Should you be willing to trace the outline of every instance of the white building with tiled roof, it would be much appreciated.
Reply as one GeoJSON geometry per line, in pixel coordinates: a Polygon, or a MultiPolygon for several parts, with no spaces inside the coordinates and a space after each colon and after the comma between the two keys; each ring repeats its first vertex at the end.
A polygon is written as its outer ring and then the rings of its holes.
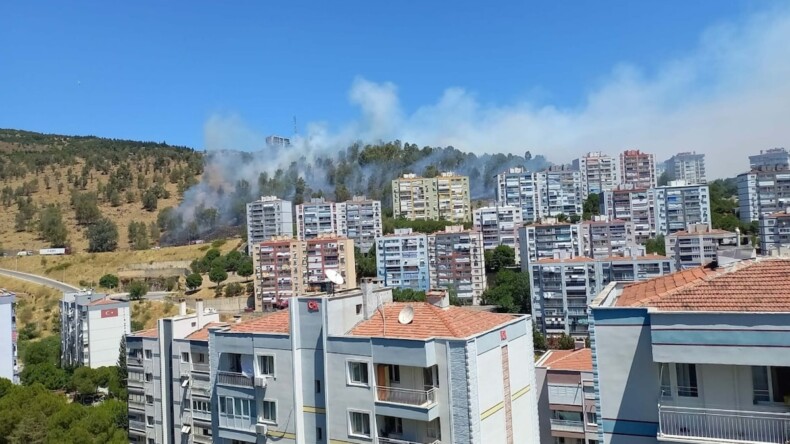
{"type": "Polygon", "coordinates": [[[722,267],[712,264],[633,284],[610,283],[591,304],[591,321],[595,392],[599,439],[602,444],[709,443],[790,443],[790,263],[790,259],[759,258],[722,267]]]}
{"type": "Polygon", "coordinates": [[[429,292],[429,302],[393,303],[391,290],[367,282],[363,288],[316,296],[293,298],[288,309],[271,315],[223,327],[209,329],[213,416],[212,436],[215,443],[365,443],[388,444],[484,443],[539,443],[531,322],[528,316],[490,313],[449,306],[446,292],[429,292]]]}

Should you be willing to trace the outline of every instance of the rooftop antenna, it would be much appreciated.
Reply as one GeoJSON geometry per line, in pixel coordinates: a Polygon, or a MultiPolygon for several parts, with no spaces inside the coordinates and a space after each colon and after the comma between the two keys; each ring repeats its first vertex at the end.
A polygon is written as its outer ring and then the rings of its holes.
{"type": "Polygon", "coordinates": [[[413,321],[414,317],[414,308],[410,305],[406,305],[400,312],[398,316],[398,323],[405,325],[409,324],[413,321]]]}
{"type": "Polygon", "coordinates": [[[296,116],[293,116],[293,134],[296,135],[298,134],[297,123],[296,116]]]}
{"type": "Polygon", "coordinates": [[[327,269],[329,270],[325,270],[325,274],[326,278],[332,283],[331,290],[331,294],[334,295],[335,291],[335,285],[344,285],[345,281],[341,274],[337,270],[331,269],[327,269]]]}

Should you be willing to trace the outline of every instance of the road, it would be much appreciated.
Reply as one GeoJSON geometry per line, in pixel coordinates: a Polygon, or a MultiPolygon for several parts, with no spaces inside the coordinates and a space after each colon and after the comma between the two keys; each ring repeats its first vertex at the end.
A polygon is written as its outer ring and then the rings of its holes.
{"type": "Polygon", "coordinates": [[[62,292],[72,292],[81,290],[79,288],[66,283],[45,277],[22,272],[4,269],[0,269],[0,275],[3,275],[37,284],[55,289],[62,292]]]}

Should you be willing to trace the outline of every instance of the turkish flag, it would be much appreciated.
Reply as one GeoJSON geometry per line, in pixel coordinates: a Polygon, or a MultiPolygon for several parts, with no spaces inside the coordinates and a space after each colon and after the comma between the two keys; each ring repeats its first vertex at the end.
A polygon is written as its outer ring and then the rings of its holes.
{"type": "Polygon", "coordinates": [[[101,311],[101,318],[116,317],[118,316],[118,311],[117,307],[112,309],[106,309],[101,311]]]}

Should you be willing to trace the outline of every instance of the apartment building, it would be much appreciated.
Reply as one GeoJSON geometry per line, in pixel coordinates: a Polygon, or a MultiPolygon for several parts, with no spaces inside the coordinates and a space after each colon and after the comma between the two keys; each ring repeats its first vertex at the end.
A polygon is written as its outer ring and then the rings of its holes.
{"type": "Polygon", "coordinates": [[[611,220],[606,216],[594,216],[592,220],[585,221],[579,224],[581,254],[594,259],[616,256],[625,256],[627,252],[641,248],[642,252],[636,255],[644,255],[644,248],[637,244],[633,221],[611,220]]]}
{"type": "Polygon", "coordinates": [[[759,234],[761,255],[774,256],[790,255],[790,208],[783,211],[760,217],[759,234]]]}
{"type": "Polygon", "coordinates": [[[364,196],[353,196],[351,200],[337,204],[338,214],[339,235],[347,237],[353,240],[356,247],[363,252],[368,252],[375,243],[375,239],[383,234],[382,215],[381,201],[368,199],[364,196]]]}
{"type": "Polygon", "coordinates": [[[297,239],[302,240],[312,239],[322,235],[338,235],[340,232],[339,226],[337,204],[333,202],[328,202],[323,198],[312,198],[310,201],[296,206],[296,217],[297,239]]]}
{"type": "Polygon", "coordinates": [[[673,261],[666,257],[657,255],[614,257],[595,259],[584,257],[568,257],[558,253],[555,257],[542,259],[530,264],[528,268],[531,282],[532,314],[536,327],[546,335],[559,335],[563,333],[582,338],[589,334],[588,314],[587,306],[600,291],[610,282],[635,282],[670,273],[674,271],[673,261]]]}
{"type": "Polygon", "coordinates": [[[784,443],[790,441],[790,419],[787,412],[787,400],[790,395],[790,308],[790,259],[759,258],[722,267],[712,264],[629,285],[610,283],[591,304],[592,345],[599,441],[603,444],[712,443],[784,443]]]}
{"type": "Polygon", "coordinates": [[[790,206],[790,169],[771,169],[764,167],[763,169],[755,170],[737,176],[739,211],[740,219],[745,222],[759,221],[761,216],[783,211],[790,206]]]}
{"type": "Polygon", "coordinates": [[[665,170],[668,174],[669,180],[674,181],[681,180],[690,185],[701,184],[706,184],[706,174],[704,154],[697,154],[694,152],[683,152],[675,155],[665,162],[665,170]]]}
{"type": "Polygon", "coordinates": [[[711,218],[709,190],[707,185],[689,185],[682,181],[672,181],[666,186],[657,187],[650,190],[648,200],[654,204],[654,224],[656,233],[665,236],[675,232],[684,230],[688,226],[692,224],[702,224],[711,225],[711,218]]]}
{"type": "Polygon", "coordinates": [[[593,362],[591,349],[585,348],[583,341],[577,341],[575,350],[549,350],[536,362],[536,374],[538,406],[541,436],[541,442],[550,444],[560,442],[566,444],[598,444],[598,419],[595,407],[595,393],[593,381],[593,362]]]}
{"type": "Polygon", "coordinates": [[[430,273],[428,247],[428,238],[426,234],[413,232],[411,228],[395,229],[393,234],[378,237],[376,246],[377,278],[386,287],[426,291],[430,289],[430,273]]]}
{"type": "Polygon", "coordinates": [[[781,148],[774,148],[760,151],[760,154],[749,156],[750,166],[751,170],[767,169],[771,169],[775,170],[780,169],[790,169],[790,153],[783,147],[781,148]]]}
{"type": "Polygon", "coordinates": [[[441,219],[456,222],[467,222],[471,220],[471,210],[469,184],[469,177],[457,175],[451,172],[442,172],[438,177],[430,178],[419,177],[414,174],[405,174],[400,178],[392,180],[393,204],[394,218],[402,217],[411,220],[441,219]]]}
{"type": "Polygon", "coordinates": [[[266,141],[267,146],[275,148],[286,148],[291,146],[291,142],[289,138],[284,137],[276,135],[270,135],[265,138],[265,143],[266,141]]]}
{"type": "Polygon", "coordinates": [[[543,258],[553,258],[555,254],[561,254],[570,257],[581,256],[581,244],[579,224],[561,223],[550,217],[543,223],[519,227],[519,254],[522,271],[527,272],[529,264],[543,258]]]}
{"type": "Polygon", "coordinates": [[[260,244],[260,243],[273,237],[285,236],[289,237],[293,237],[293,207],[290,201],[283,200],[273,196],[263,196],[258,200],[246,204],[247,214],[247,231],[248,253],[251,257],[255,255],[254,247],[260,244]]]}
{"type": "Polygon", "coordinates": [[[632,221],[636,243],[643,244],[647,240],[655,236],[653,205],[651,201],[652,195],[647,189],[633,188],[624,186],[617,189],[602,192],[599,196],[600,206],[600,213],[612,220],[632,221]]]}
{"type": "Polygon", "coordinates": [[[701,266],[716,260],[722,251],[739,249],[740,243],[740,233],[717,229],[711,229],[707,224],[692,224],[685,230],[673,233],[665,237],[665,253],[675,261],[675,268],[679,270],[701,266]]]}
{"type": "Polygon", "coordinates": [[[530,223],[538,221],[538,190],[534,175],[523,168],[517,167],[508,169],[508,170],[497,175],[497,204],[500,206],[515,206],[521,209],[521,217],[523,222],[530,223]]]}
{"type": "Polygon", "coordinates": [[[537,217],[542,220],[549,217],[556,217],[561,214],[568,216],[582,216],[583,202],[587,196],[583,194],[583,190],[581,172],[568,166],[552,166],[548,169],[534,174],[536,189],[537,217]]]}
{"type": "Polygon", "coordinates": [[[213,443],[211,435],[212,425],[209,354],[207,326],[221,325],[218,313],[204,310],[202,300],[197,300],[195,313],[188,314],[186,304],[182,299],[179,309],[179,315],[158,320],[157,327],[132,333],[126,336],[129,439],[130,443],[185,444],[199,443],[208,444],[213,443]]]}
{"type": "Polygon", "coordinates": [[[130,332],[131,325],[129,301],[124,299],[113,299],[104,294],[95,293],[91,291],[65,292],[60,302],[61,364],[65,367],[87,366],[93,368],[117,365],[121,341],[124,336],[130,332]]]}
{"type": "Polygon", "coordinates": [[[584,200],[590,194],[597,194],[605,190],[610,190],[615,188],[620,182],[619,164],[617,159],[601,152],[590,152],[575,161],[581,174],[582,196],[584,200]]]}
{"type": "Polygon", "coordinates": [[[620,185],[625,188],[638,189],[648,189],[657,186],[657,178],[655,160],[655,155],[637,150],[624,150],[619,157],[619,165],[620,185]]]}
{"type": "Polygon", "coordinates": [[[366,443],[391,444],[414,443],[539,443],[539,438],[530,317],[473,311],[450,305],[446,292],[429,293],[429,302],[392,303],[391,289],[365,287],[328,295],[295,298],[289,309],[248,321],[209,330],[213,417],[212,437],[215,443],[366,443]]]}
{"type": "Polygon", "coordinates": [[[447,226],[444,231],[434,233],[428,236],[428,245],[430,280],[431,286],[435,288],[455,289],[460,300],[475,305],[479,305],[479,299],[486,288],[486,277],[482,233],[474,230],[465,230],[460,226],[447,226]]]}
{"type": "MultiPolygon", "coordinates": [[[[502,206],[497,205],[478,208],[474,212],[474,229],[481,232],[483,237],[483,246],[485,250],[492,250],[501,244],[512,248],[516,251],[518,250],[518,229],[522,226],[521,211],[519,207],[510,205],[502,206]]],[[[519,260],[518,254],[516,255],[517,263],[519,260]]]]}
{"type": "Polygon", "coordinates": [[[0,289],[0,378],[4,378],[9,380],[16,384],[19,383],[19,371],[18,362],[17,339],[16,316],[15,310],[16,298],[15,294],[4,289],[0,289]]]}
{"type": "Polygon", "coordinates": [[[348,289],[356,286],[356,276],[354,250],[354,243],[351,239],[322,234],[315,238],[306,240],[298,240],[286,238],[275,238],[261,243],[256,247],[257,253],[253,258],[256,310],[260,311],[266,306],[277,305],[285,299],[293,296],[324,291],[348,289]],[[326,274],[327,270],[337,271],[344,278],[344,283],[335,285],[330,282],[326,274]]]}

